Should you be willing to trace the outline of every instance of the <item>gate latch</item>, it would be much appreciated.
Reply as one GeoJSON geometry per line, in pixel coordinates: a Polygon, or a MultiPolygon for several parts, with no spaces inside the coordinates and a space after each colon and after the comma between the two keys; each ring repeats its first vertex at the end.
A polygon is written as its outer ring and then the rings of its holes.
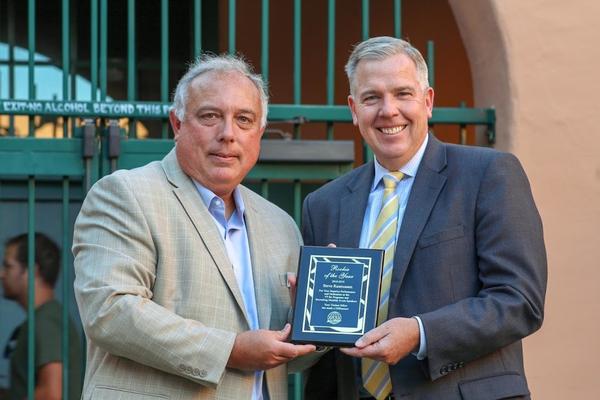
{"type": "Polygon", "coordinates": [[[84,119],[83,138],[83,158],[91,158],[95,155],[96,151],[96,127],[94,119],[84,119]]]}
{"type": "Polygon", "coordinates": [[[108,157],[112,159],[113,158],[118,158],[120,154],[120,143],[121,139],[120,134],[120,128],[117,120],[110,120],[108,126],[108,157]]]}

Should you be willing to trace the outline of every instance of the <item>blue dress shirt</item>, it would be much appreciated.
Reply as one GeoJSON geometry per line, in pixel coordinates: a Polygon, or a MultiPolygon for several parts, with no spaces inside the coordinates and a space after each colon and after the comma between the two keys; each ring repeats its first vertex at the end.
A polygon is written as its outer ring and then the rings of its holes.
{"type": "MultiPolygon", "coordinates": [[[[380,211],[383,197],[384,187],[382,180],[383,176],[391,172],[386,169],[375,159],[374,162],[375,171],[373,183],[369,196],[362,226],[359,247],[364,248],[368,248],[372,229],[375,224],[380,211]]],[[[426,136],[424,141],[416,153],[400,170],[405,176],[398,184],[395,190],[399,199],[399,205],[396,236],[397,239],[414,180],[428,142],[428,136],[426,136]]],[[[425,359],[427,351],[425,334],[422,322],[419,317],[415,317],[418,321],[420,333],[420,345],[416,357],[420,360],[425,359]]]]}
{"type": "MultiPolygon", "coordinates": [[[[225,216],[225,205],[223,200],[208,189],[195,181],[194,182],[202,199],[213,219],[223,241],[237,281],[241,293],[251,330],[258,330],[259,326],[254,287],[252,268],[248,238],[244,217],[245,206],[240,192],[237,187],[233,193],[235,204],[235,209],[228,221],[225,216]]],[[[268,396],[266,390],[263,397],[263,381],[264,371],[256,371],[252,400],[266,400],[268,396]]]]}

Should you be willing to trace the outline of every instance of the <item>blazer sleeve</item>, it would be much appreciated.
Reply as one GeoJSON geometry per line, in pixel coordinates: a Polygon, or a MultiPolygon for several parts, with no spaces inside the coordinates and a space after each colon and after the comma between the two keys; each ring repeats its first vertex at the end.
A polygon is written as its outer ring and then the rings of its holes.
{"type": "Polygon", "coordinates": [[[74,255],[75,279],[74,287],[84,329],[89,340],[107,352],[215,388],[223,375],[235,338],[235,333],[206,326],[195,320],[183,318],[153,301],[153,289],[157,265],[157,252],[142,208],[124,177],[126,173],[115,173],[99,181],[87,195],[75,225],[73,251],[74,255]]]}
{"type": "Polygon", "coordinates": [[[305,245],[314,245],[314,237],[312,225],[311,216],[310,204],[311,194],[308,194],[305,198],[303,203],[302,212],[302,216],[301,227],[302,237],[305,245]]]}
{"type": "Polygon", "coordinates": [[[498,153],[485,168],[476,199],[474,237],[476,245],[475,264],[481,287],[476,296],[466,298],[433,311],[419,315],[423,323],[427,340],[428,369],[432,380],[442,376],[443,367],[450,364],[459,365],[493,352],[526,336],[539,329],[542,323],[547,274],[547,266],[541,219],[535,205],[527,178],[518,160],[510,154],[498,153]]]}

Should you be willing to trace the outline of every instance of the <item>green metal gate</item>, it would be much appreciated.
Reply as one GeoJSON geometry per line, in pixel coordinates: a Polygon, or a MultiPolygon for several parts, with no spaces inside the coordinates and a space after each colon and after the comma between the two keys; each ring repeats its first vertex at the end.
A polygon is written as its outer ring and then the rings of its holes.
{"type": "MultiPolygon", "coordinates": [[[[187,62],[206,50],[219,50],[215,20],[219,13],[226,12],[227,34],[226,51],[233,53],[239,50],[236,45],[237,5],[236,0],[134,1],[119,2],[104,0],[74,2],[69,0],[35,1],[0,0],[0,119],[0,188],[0,241],[15,234],[14,229],[29,231],[29,250],[33,252],[34,232],[40,230],[50,233],[63,248],[60,296],[63,300],[63,320],[66,327],[68,314],[76,315],[72,286],[72,258],[70,251],[74,218],[86,193],[95,181],[117,169],[135,167],[160,158],[173,146],[168,125],[169,94],[187,62]],[[146,39],[139,34],[148,20],[157,31],[151,57],[145,57],[146,39]],[[53,16],[54,12],[60,45],[50,46],[46,36],[37,40],[53,16]],[[121,36],[121,53],[111,58],[111,44],[116,30],[121,36]],[[170,45],[170,35],[180,37],[189,35],[185,50],[170,45]],[[120,71],[125,88],[110,83],[115,71],[120,71]],[[174,16],[188,18],[188,24],[179,30],[179,24],[170,24],[174,16]],[[158,78],[152,90],[146,91],[147,81],[144,76],[158,78]],[[44,87],[54,85],[57,89],[53,95],[44,94],[44,87]],[[39,138],[51,126],[51,138],[39,138]],[[50,57],[36,51],[41,47],[48,50],[50,57]],[[173,59],[182,55],[183,59],[174,66],[173,59]],[[113,8],[122,7],[115,18],[113,8]]],[[[352,141],[336,140],[336,126],[352,123],[347,106],[334,104],[336,26],[336,0],[327,0],[326,66],[326,101],[322,104],[302,104],[302,82],[311,77],[302,75],[302,0],[290,0],[293,11],[290,23],[293,27],[293,66],[290,78],[293,88],[293,104],[272,104],[269,108],[269,128],[263,142],[259,162],[244,183],[282,207],[299,223],[302,198],[319,185],[344,173],[371,157],[367,150],[361,159],[355,160],[355,146],[352,141]],[[322,124],[327,132],[323,140],[302,140],[307,126],[322,124]]],[[[453,108],[435,108],[431,124],[455,124],[461,142],[467,125],[484,125],[489,142],[494,142],[495,110],[457,107],[453,108]]],[[[253,0],[260,11],[260,56],[255,64],[266,79],[273,75],[270,41],[274,34],[269,30],[270,0],[253,0]]],[[[28,398],[33,398],[35,377],[33,329],[29,329],[28,398]]],[[[390,35],[401,37],[401,0],[391,0],[393,25],[390,35]]],[[[361,0],[361,37],[369,38],[369,0],[361,0]]],[[[301,377],[297,375],[290,379],[290,398],[301,399],[301,377]]],[[[431,83],[434,76],[434,45],[429,41],[427,51],[431,83]]],[[[34,309],[31,302],[26,316],[32,322],[34,309]]],[[[63,329],[63,344],[69,343],[68,329],[63,329]]],[[[63,372],[63,388],[69,385],[68,374],[63,372]]],[[[29,299],[33,298],[33,285],[30,279],[29,299]]],[[[30,270],[34,260],[30,252],[30,270]]],[[[65,361],[64,372],[71,367],[65,361]]]]}

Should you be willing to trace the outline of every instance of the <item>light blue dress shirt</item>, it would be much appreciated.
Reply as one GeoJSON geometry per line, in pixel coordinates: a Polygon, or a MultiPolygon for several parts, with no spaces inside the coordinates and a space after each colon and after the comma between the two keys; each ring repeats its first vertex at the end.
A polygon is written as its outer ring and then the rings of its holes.
{"type": "MultiPolygon", "coordinates": [[[[225,216],[225,205],[223,200],[208,189],[195,181],[194,182],[202,199],[213,219],[223,241],[237,281],[244,303],[245,310],[248,317],[251,330],[258,330],[259,328],[251,261],[248,237],[244,217],[245,206],[238,187],[232,192],[236,207],[228,221],[225,216]]],[[[263,392],[263,383],[264,371],[256,371],[252,400],[268,400],[268,394],[263,392]]]]}
{"type": "MultiPolygon", "coordinates": [[[[383,176],[391,172],[386,169],[375,159],[374,162],[375,171],[373,183],[369,196],[362,226],[359,247],[364,248],[368,248],[372,229],[375,224],[381,208],[384,189],[382,181],[383,176]]],[[[416,153],[400,170],[405,176],[398,184],[395,190],[399,199],[399,205],[396,237],[397,239],[402,222],[414,180],[428,142],[428,136],[426,136],[424,141],[416,153]]],[[[427,353],[426,338],[422,322],[419,317],[415,316],[418,322],[420,331],[420,345],[416,357],[420,360],[424,359],[427,353]]]]}

